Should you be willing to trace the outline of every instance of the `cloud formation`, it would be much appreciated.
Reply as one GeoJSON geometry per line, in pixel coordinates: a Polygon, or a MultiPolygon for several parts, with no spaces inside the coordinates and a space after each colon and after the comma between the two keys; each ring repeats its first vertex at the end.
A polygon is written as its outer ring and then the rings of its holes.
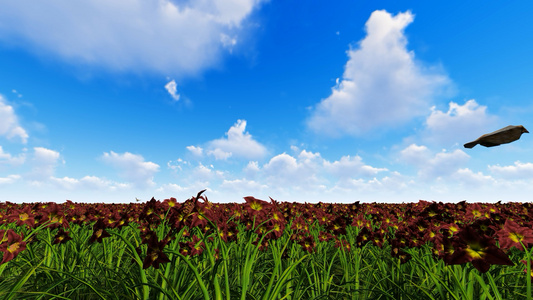
{"type": "Polygon", "coordinates": [[[486,106],[480,105],[472,98],[461,105],[454,102],[450,102],[448,111],[446,112],[435,109],[435,105],[431,109],[431,114],[426,121],[426,130],[423,134],[423,139],[429,143],[451,146],[455,144],[461,145],[478,137],[485,133],[495,130],[494,128],[497,127],[498,117],[488,114],[486,106]]]}
{"type": "Polygon", "coordinates": [[[34,147],[33,157],[30,163],[32,167],[30,172],[24,176],[25,178],[36,181],[46,181],[53,177],[56,167],[59,162],[65,163],[62,159],[60,162],[60,153],[56,151],[42,147],[34,147]]]}
{"type": "Polygon", "coordinates": [[[499,175],[507,179],[533,179],[533,163],[528,162],[524,163],[519,161],[515,161],[514,165],[505,166],[495,165],[489,165],[488,168],[492,173],[499,175]]]}
{"type": "Polygon", "coordinates": [[[145,162],[143,157],[141,155],[137,155],[127,152],[120,154],[110,151],[110,153],[104,153],[101,158],[106,163],[116,168],[119,172],[119,176],[141,188],[150,187],[156,184],[153,181],[154,174],[159,171],[159,165],[152,162],[145,162]]]}
{"type": "Polygon", "coordinates": [[[195,73],[211,66],[218,61],[222,49],[233,46],[237,43],[239,34],[243,29],[243,22],[259,4],[261,0],[211,0],[189,1],[149,0],[106,1],[78,1],[58,0],[51,2],[34,2],[30,10],[24,2],[10,1],[2,4],[0,12],[0,39],[7,43],[32,47],[32,51],[40,54],[44,51],[57,55],[69,61],[101,66],[114,70],[144,70],[181,75],[195,73]]]}
{"type": "Polygon", "coordinates": [[[332,136],[349,135],[359,135],[375,128],[396,127],[418,116],[424,115],[429,108],[433,97],[439,93],[449,82],[447,76],[425,68],[415,61],[414,52],[406,50],[407,40],[404,34],[404,29],[412,22],[414,17],[410,12],[400,13],[394,16],[383,10],[372,12],[365,26],[367,34],[357,48],[348,50],[348,58],[342,80],[333,88],[330,96],[320,102],[315,108],[307,122],[308,126],[315,132],[332,136]]]}
{"type": "MultiPolygon", "coordinates": [[[[207,154],[213,156],[218,160],[224,160],[230,157],[240,157],[248,159],[255,159],[263,157],[267,152],[266,148],[261,144],[253,139],[251,135],[247,132],[245,132],[246,126],[246,120],[237,120],[237,122],[230,128],[226,134],[227,138],[217,139],[209,142],[207,154]]],[[[201,149],[188,147],[188,150],[196,154],[201,154],[201,149]]]]}
{"type": "Polygon", "coordinates": [[[415,144],[411,144],[400,152],[400,159],[403,161],[416,167],[420,178],[424,180],[433,180],[445,177],[449,177],[458,170],[469,160],[470,156],[461,150],[457,149],[452,152],[443,151],[434,155],[431,152],[426,146],[419,146],[415,144]]]}
{"type": "Polygon", "coordinates": [[[23,144],[27,144],[28,135],[25,129],[19,125],[18,119],[12,106],[8,104],[2,95],[0,95],[0,136],[4,136],[11,140],[15,138],[19,138],[23,144]]]}
{"type": "Polygon", "coordinates": [[[22,153],[15,157],[10,154],[11,153],[4,152],[4,151],[1,145],[0,148],[0,170],[7,166],[12,166],[10,167],[22,165],[25,161],[26,157],[26,153],[22,153]]]}
{"type": "Polygon", "coordinates": [[[175,101],[179,101],[180,97],[180,95],[181,94],[177,93],[177,85],[175,81],[176,80],[172,80],[166,84],[165,87],[165,88],[167,91],[175,101]]]}

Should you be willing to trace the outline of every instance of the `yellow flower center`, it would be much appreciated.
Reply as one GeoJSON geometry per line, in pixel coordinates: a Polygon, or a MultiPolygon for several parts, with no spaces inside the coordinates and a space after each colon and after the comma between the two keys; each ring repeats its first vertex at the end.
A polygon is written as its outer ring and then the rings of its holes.
{"type": "Polygon", "coordinates": [[[524,236],[520,234],[516,233],[510,233],[509,236],[510,239],[515,242],[518,243],[523,240],[524,236]]]}

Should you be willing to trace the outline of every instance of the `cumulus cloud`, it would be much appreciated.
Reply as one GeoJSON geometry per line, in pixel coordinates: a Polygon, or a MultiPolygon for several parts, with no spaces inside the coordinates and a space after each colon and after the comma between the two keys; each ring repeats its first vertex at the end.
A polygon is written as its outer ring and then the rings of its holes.
{"type": "Polygon", "coordinates": [[[488,175],[484,175],[481,171],[476,173],[471,170],[467,168],[461,168],[456,171],[451,177],[462,185],[470,188],[497,184],[497,181],[492,177],[488,175]]]}
{"type": "Polygon", "coordinates": [[[374,176],[381,171],[387,171],[387,168],[377,168],[364,164],[360,156],[351,157],[349,156],[344,156],[338,161],[332,163],[327,161],[324,162],[324,166],[327,171],[337,177],[342,178],[365,176],[365,177],[374,176]]]}
{"type": "Polygon", "coordinates": [[[187,161],[185,161],[180,158],[179,158],[175,161],[170,161],[167,163],[167,167],[170,169],[177,171],[177,170],[182,171],[182,166],[186,165],[190,165],[191,164],[187,161]]]}
{"type": "Polygon", "coordinates": [[[463,165],[469,160],[470,156],[461,150],[457,149],[452,152],[443,151],[434,155],[431,152],[426,146],[419,146],[415,144],[411,144],[400,152],[400,159],[404,162],[414,165],[418,170],[418,175],[425,180],[432,180],[444,177],[448,177],[458,170],[463,165]]]}
{"type": "Polygon", "coordinates": [[[406,50],[407,40],[404,34],[404,30],[413,20],[413,16],[410,12],[400,13],[394,16],[383,10],[372,12],[365,26],[367,35],[359,44],[359,48],[348,50],[348,58],[342,80],[333,88],[330,96],[320,102],[315,108],[307,122],[308,127],[316,132],[334,136],[346,134],[351,135],[359,135],[374,128],[395,127],[414,118],[425,114],[429,108],[433,97],[439,93],[449,82],[448,77],[423,66],[415,61],[414,52],[406,50]]]}
{"type": "Polygon", "coordinates": [[[25,129],[19,125],[18,119],[12,106],[8,104],[1,94],[0,96],[0,136],[4,136],[9,139],[18,138],[25,144],[27,143],[28,135],[25,129]]]}
{"type": "Polygon", "coordinates": [[[201,182],[205,182],[213,180],[223,180],[225,176],[226,176],[224,171],[216,170],[214,166],[212,164],[208,165],[205,165],[201,163],[199,163],[197,167],[190,171],[190,175],[187,179],[190,181],[194,182],[198,181],[201,182]]]}
{"type": "Polygon", "coordinates": [[[181,94],[177,93],[177,85],[175,81],[176,80],[172,80],[166,84],[165,87],[165,88],[167,91],[175,101],[179,101],[180,97],[180,95],[181,94]]]}
{"type": "Polygon", "coordinates": [[[194,155],[199,157],[202,156],[203,152],[203,148],[194,146],[190,145],[192,146],[187,146],[186,149],[188,150],[194,155]]]}
{"type": "Polygon", "coordinates": [[[468,141],[475,139],[485,133],[494,129],[498,120],[496,116],[487,113],[487,107],[480,105],[473,98],[460,105],[454,102],[449,102],[449,107],[447,112],[436,110],[434,105],[431,109],[431,115],[427,118],[426,123],[427,129],[423,135],[424,140],[428,142],[435,143],[452,145],[457,144],[461,145],[468,141]]]}
{"type": "Polygon", "coordinates": [[[241,179],[236,179],[234,180],[223,180],[219,187],[224,190],[234,193],[238,195],[251,195],[251,196],[255,195],[262,194],[262,191],[267,190],[268,186],[253,180],[241,179]]]}
{"type": "Polygon", "coordinates": [[[65,190],[77,190],[81,189],[95,191],[95,190],[114,191],[118,189],[122,189],[123,190],[131,188],[131,184],[123,183],[119,183],[108,180],[95,176],[84,176],[83,178],[79,179],[64,176],[66,177],[61,178],[53,177],[50,178],[50,182],[59,188],[65,190]]]}
{"type": "Polygon", "coordinates": [[[21,176],[19,175],[10,175],[6,177],[0,177],[0,186],[5,185],[12,184],[21,179],[21,176]]]}
{"type": "Polygon", "coordinates": [[[260,169],[257,161],[249,161],[247,165],[243,170],[243,171],[247,178],[251,178],[251,179],[255,178],[260,171],[260,169]]]}
{"type": "MultiPolygon", "coordinates": [[[[266,148],[262,145],[253,139],[251,135],[247,132],[245,132],[246,124],[246,120],[239,120],[226,132],[227,138],[217,139],[209,142],[209,150],[206,154],[214,156],[218,160],[224,160],[231,156],[236,157],[241,157],[249,159],[261,158],[267,153],[266,148]]],[[[192,152],[194,150],[188,149],[192,152]]]]}
{"type": "MultiPolygon", "coordinates": [[[[213,191],[209,187],[208,189],[209,183],[208,181],[197,181],[186,186],[184,186],[174,183],[164,184],[156,190],[161,193],[172,194],[178,193],[182,196],[182,200],[178,199],[179,201],[183,201],[190,198],[191,196],[195,196],[200,190],[206,189],[206,193],[213,191]]],[[[178,196],[177,194],[173,197],[178,196]]]]}
{"type": "Polygon", "coordinates": [[[22,153],[15,157],[10,154],[11,153],[4,152],[4,151],[1,145],[0,148],[0,170],[2,170],[2,167],[7,166],[12,166],[12,167],[21,165],[25,162],[26,158],[26,154],[22,153]]]}
{"type": "Polygon", "coordinates": [[[101,158],[106,163],[114,167],[118,170],[121,177],[141,188],[150,187],[154,185],[153,178],[155,173],[159,172],[159,165],[152,162],[145,162],[143,157],[141,155],[137,155],[127,152],[120,154],[110,151],[110,153],[104,153],[101,158]]]}
{"type": "Polygon", "coordinates": [[[34,2],[30,10],[23,2],[13,1],[4,3],[0,12],[0,38],[6,42],[26,47],[30,45],[36,53],[45,51],[55,54],[72,62],[82,62],[106,67],[116,70],[144,70],[182,74],[194,73],[211,66],[218,61],[222,48],[235,44],[239,35],[245,30],[243,22],[260,3],[260,0],[212,0],[190,1],[147,0],[109,1],[78,1],[59,0],[48,3],[34,2]]]}
{"type": "Polygon", "coordinates": [[[30,180],[41,181],[46,181],[53,177],[56,168],[59,162],[66,163],[62,160],[60,161],[60,153],[56,151],[42,147],[34,147],[33,157],[30,163],[32,167],[31,171],[24,176],[30,180]]]}
{"type": "Polygon", "coordinates": [[[323,162],[323,158],[321,158],[320,153],[314,153],[302,150],[297,158],[285,153],[277,155],[271,158],[270,161],[263,166],[263,171],[268,177],[272,185],[283,186],[299,185],[308,186],[314,185],[321,181],[318,177],[321,173],[323,162]]]}
{"type": "Polygon", "coordinates": [[[514,165],[504,166],[496,165],[492,165],[488,166],[489,170],[493,173],[501,176],[508,179],[533,179],[533,163],[527,162],[528,163],[523,163],[519,161],[515,161],[514,165]]]}

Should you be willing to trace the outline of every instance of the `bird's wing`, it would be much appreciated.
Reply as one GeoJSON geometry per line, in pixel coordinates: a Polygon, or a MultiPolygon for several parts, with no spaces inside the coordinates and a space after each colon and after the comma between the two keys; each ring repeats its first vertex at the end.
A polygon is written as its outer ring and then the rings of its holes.
{"type": "Polygon", "coordinates": [[[472,148],[478,144],[478,141],[476,140],[465,144],[464,145],[465,148],[472,148]]]}
{"type": "Polygon", "coordinates": [[[515,141],[519,139],[521,135],[521,131],[519,128],[513,127],[514,128],[509,128],[506,130],[499,130],[493,133],[492,133],[485,135],[478,140],[480,140],[480,144],[484,145],[484,143],[491,145],[496,145],[508,143],[515,141]]]}

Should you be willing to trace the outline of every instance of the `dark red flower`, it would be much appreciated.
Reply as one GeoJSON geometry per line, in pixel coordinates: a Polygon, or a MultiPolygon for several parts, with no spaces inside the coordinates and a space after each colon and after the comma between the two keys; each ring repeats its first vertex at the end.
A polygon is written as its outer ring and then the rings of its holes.
{"type": "Polygon", "coordinates": [[[495,233],[498,238],[501,249],[507,250],[514,246],[520,250],[524,251],[524,249],[520,242],[521,242],[527,247],[528,244],[533,244],[533,231],[531,228],[519,226],[516,222],[507,219],[504,225],[504,228],[495,233]]]}
{"type": "Polygon", "coordinates": [[[168,239],[163,239],[162,241],[158,241],[157,235],[155,233],[150,235],[150,239],[148,242],[148,247],[147,254],[143,262],[143,269],[146,269],[152,266],[156,269],[158,269],[161,263],[166,263],[170,262],[169,258],[163,251],[164,248],[169,241],[168,239]]]}
{"type": "Polygon", "coordinates": [[[502,265],[514,265],[513,263],[505,253],[495,245],[495,240],[488,236],[478,234],[472,227],[468,226],[459,232],[456,238],[453,242],[454,250],[453,254],[444,261],[449,265],[462,264],[470,261],[476,269],[483,273],[487,272],[489,269],[491,264],[502,265]]]}
{"type": "Polygon", "coordinates": [[[0,264],[3,264],[13,259],[22,251],[26,249],[26,242],[23,241],[23,236],[16,233],[11,229],[6,230],[0,230],[0,236],[2,237],[2,241],[0,245],[0,249],[3,253],[3,259],[0,264]]]}
{"type": "Polygon", "coordinates": [[[68,242],[66,241],[73,239],[69,236],[69,232],[65,232],[63,228],[60,228],[58,232],[55,236],[54,239],[53,244],[58,244],[68,242]]]}
{"type": "Polygon", "coordinates": [[[112,236],[105,230],[106,227],[102,219],[99,219],[95,224],[93,227],[93,233],[90,239],[90,243],[94,243],[96,240],[99,244],[100,243],[102,242],[103,238],[112,236]]]}
{"type": "Polygon", "coordinates": [[[32,207],[28,205],[27,204],[24,208],[17,210],[13,211],[10,216],[7,217],[7,221],[10,222],[16,222],[16,226],[21,226],[25,223],[29,228],[33,228],[35,224],[34,213],[33,215],[32,207]]]}
{"type": "Polygon", "coordinates": [[[306,236],[298,242],[306,252],[311,253],[313,253],[315,249],[316,244],[314,239],[313,236],[309,235],[306,236]]]}

